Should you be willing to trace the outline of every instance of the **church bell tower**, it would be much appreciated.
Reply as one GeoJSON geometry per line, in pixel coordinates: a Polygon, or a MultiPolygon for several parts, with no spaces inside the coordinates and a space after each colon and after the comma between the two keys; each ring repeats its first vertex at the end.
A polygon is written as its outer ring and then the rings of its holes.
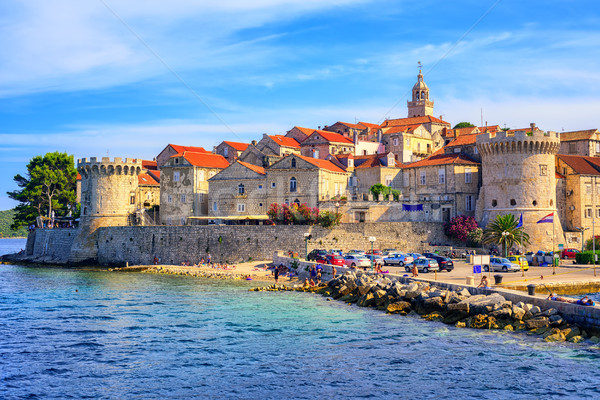
{"type": "Polygon", "coordinates": [[[412,101],[407,101],[408,113],[408,117],[432,116],[433,112],[434,102],[429,100],[429,89],[423,80],[422,69],[421,71],[422,66],[419,61],[419,69],[418,80],[412,90],[412,101]]]}

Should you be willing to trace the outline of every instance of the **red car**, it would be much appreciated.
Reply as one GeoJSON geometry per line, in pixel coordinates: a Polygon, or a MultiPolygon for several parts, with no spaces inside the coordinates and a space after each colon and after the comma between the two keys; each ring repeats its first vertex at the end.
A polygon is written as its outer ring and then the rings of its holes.
{"type": "MultiPolygon", "coordinates": [[[[374,255],[380,255],[381,257],[382,253],[381,250],[377,249],[374,249],[373,252],[374,255]]],[[[371,254],[371,250],[369,250],[364,254],[371,254]]]]}
{"type": "Polygon", "coordinates": [[[327,264],[339,266],[344,266],[344,259],[342,256],[338,255],[328,255],[326,256],[327,264]]]}
{"type": "Polygon", "coordinates": [[[566,248],[568,249],[564,249],[561,253],[561,258],[564,259],[574,259],[576,258],[576,254],[580,252],[581,251],[573,248],[566,248]]]}

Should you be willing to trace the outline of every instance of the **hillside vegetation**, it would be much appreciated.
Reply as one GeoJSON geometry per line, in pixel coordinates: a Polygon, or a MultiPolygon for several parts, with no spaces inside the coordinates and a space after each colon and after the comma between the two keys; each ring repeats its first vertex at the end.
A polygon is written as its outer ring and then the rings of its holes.
{"type": "Polygon", "coordinates": [[[11,229],[10,227],[13,222],[13,219],[15,214],[15,210],[7,210],[3,211],[0,211],[0,238],[21,237],[27,237],[27,228],[23,227],[16,231],[11,229]]]}

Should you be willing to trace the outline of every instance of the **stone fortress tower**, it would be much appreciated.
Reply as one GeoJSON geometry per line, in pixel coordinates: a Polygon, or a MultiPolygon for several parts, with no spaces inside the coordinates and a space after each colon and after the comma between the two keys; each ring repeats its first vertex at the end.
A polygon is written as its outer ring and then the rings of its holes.
{"type": "Polygon", "coordinates": [[[552,251],[553,242],[555,251],[560,243],[564,243],[564,233],[558,217],[556,198],[555,156],[560,148],[560,135],[556,132],[543,132],[531,124],[531,131],[486,133],[477,136],[476,145],[482,159],[482,185],[477,203],[477,219],[483,228],[498,215],[511,213],[518,219],[523,212],[524,231],[530,236],[530,244],[525,246],[526,250],[535,251],[539,250],[552,251]],[[554,211],[554,241],[552,237],[553,231],[553,223],[536,223],[541,219],[554,211]]]}
{"type": "Polygon", "coordinates": [[[421,69],[419,69],[418,79],[412,90],[412,101],[407,101],[408,113],[408,118],[433,115],[434,102],[429,100],[429,89],[423,80],[423,77],[421,69]]]}
{"type": "Polygon", "coordinates": [[[81,176],[81,214],[78,235],[73,244],[69,261],[74,262],[79,262],[96,257],[97,251],[97,236],[95,232],[97,228],[107,226],[127,226],[130,218],[136,207],[136,190],[138,186],[138,176],[142,171],[142,160],[128,158],[124,159],[115,157],[113,162],[107,157],[102,157],[100,162],[93,156],[89,160],[85,158],[78,160],[77,170],[81,176]]]}

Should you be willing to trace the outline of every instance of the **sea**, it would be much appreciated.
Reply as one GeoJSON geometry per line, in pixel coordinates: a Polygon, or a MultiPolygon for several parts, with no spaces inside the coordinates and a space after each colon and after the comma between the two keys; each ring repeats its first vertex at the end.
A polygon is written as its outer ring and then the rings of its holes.
{"type": "MultiPolygon", "coordinates": [[[[0,399],[420,399],[600,399],[600,349],[587,344],[545,343],[538,337],[519,333],[464,329],[410,317],[387,315],[379,311],[351,306],[316,295],[292,292],[248,292],[256,283],[241,281],[216,281],[178,276],[114,272],[95,269],[42,268],[0,264],[0,399]]],[[[24,242],[0,239],[0,250],[6,253],[24,249],[24,242]]]]}

